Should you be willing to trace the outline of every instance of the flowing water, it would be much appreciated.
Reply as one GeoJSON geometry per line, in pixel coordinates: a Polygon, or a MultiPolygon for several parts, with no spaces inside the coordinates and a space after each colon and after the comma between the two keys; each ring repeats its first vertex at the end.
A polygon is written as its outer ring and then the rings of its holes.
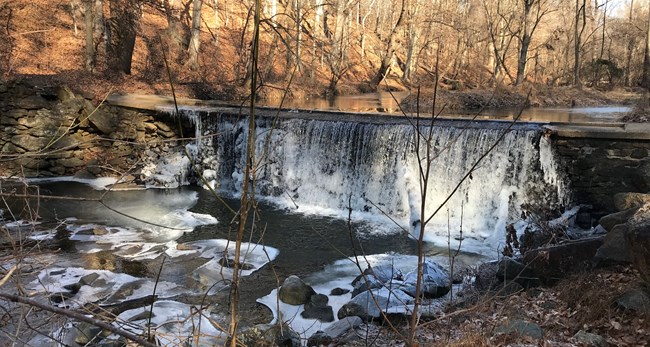
{"type": "MultiPolygon", "coordinates": [[[[277,286],[276,279],[296,274],[322,284],[337,280],[342,275],[335,268],[345,268],[340,261],[355,255],[416,254],[421,223],[427,221],[424,235],[426,256],[445,262],[449,248],[461,248],[460,263],[467,265],[496,257],[503,245],[506,224],[524,225],[521,216],[525,206],[536,208],[558,208],[570,202],[570,194],[550,144],[536,125],[523,125],[508,129],[504,123],[485,123],[478,127],[459,123],[430,127],[390,122],[355,122],[336,120],[275,119],[262,117],[256,120],[256,156],[254,177],[244,177],[247,121],[205,110],[183,109],[183,116],[195,124],[197,140],[186,145],[197,165],[196,170],[221,197],[217,198],[204,187],[187,186],[173,189],[153,189],[129,191],[100,191],[108,182],[38,181],[39,193],[101,199],[101,203],[94,201],[42,201],[27,208],[24,200],[11,201],[2,209],[21,216],[20,211],[39,211],[21,214],[23,218],[39,216],[43,223],[31,237],[36,240],[54,239],[63,251],[54,262],[57,266],[70,267],[68,277],[81,276],[84,272],[78,269],[104,270],[152,279],[158,275],[162,253],[170,259],[161,272],[161,279],[173,293],[179,285],[191,292],[211,291],[213,284],[227,281],[228,265],[235,229],[232,210],[238,210],[238,197],[244,179],[254,179],[259,203],[253,217],[259,221],[255,229],[246,235],[246,263],[249,268],[243,281],[243,311],[255,312],[255,299],[264,296],[277,286]],[[420,177],[423,172],[429,172],[426,187],[420,177]]],[[[43,272],[42,281],[57,283],[63,279],[43,272]]],[[[181,177],[190,171],[181,167],[181,177]]]]}

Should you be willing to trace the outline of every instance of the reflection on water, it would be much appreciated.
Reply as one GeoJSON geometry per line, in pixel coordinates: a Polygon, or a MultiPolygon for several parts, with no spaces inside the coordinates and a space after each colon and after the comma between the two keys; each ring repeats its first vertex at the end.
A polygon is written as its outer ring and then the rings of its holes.
{"type": "MultiPolygon", "coordinates": [[[[375,93],[368,93],[364,94],[339,96],[328,98],[320,98],[316,97],[312,98],[288,100],[284,101],[282,107],[288,109],[320,110],[329,111],[358,112],[400,113],[399,104],[405,97],[409,95],[409,92],[379,92],[375,93]]],[[[279,100],[277,101],[268,101],[261,106],[277,107],[281,104],[279,100]]]]}
{"type": "MultiPolygon", "coordinates": [[[[283,109],[315,110],[349,112],[376,112],[397,115],[401,114],[399,104],[410,92],[378,92],[355,95],[348,95],[329,98],[313,98],[290,100],[284,100],[283,109]]],[[[523,111],[519,120],[533,122],[550,122],[573,123],[598,122],[616,122],[624,114],[630,111],[630,106],[608,106],[579,107],[571,108],[528,108],[523,111]]],[[[513,120],[518,114],[520,110],[515,108],[506,108],[502,109],[484,109],[476,119],[495,120],[513,120]]],[[[447,110],[442,114],[442,118],[466,118],[475,116],[474,112],[469,111],[447,110]]],[[[278,107],[279,101],[268,101],[261,106],[278,107]]]]}

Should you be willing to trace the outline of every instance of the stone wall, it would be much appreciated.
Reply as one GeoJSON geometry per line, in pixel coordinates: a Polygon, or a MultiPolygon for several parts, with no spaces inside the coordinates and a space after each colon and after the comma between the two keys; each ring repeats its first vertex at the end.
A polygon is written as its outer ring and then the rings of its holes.
{"type": "Polygon", "coordinates": [[[581,137],[565,137],[553,135],[554,146],[569,177],[576,202],[593,205],[594,211],[607,212],[615,211],[613,203],[613,197],[616,193],[627,192],[635,192],[648,193],[650,189],[650,141],[643,139],[608,138],[604,137],[599,138],[589,137],[588,133],[581,137]]]}
{"type": "Polygon", "coordinates": [[[141,180],[140,171],[144,166],[178,149],[178,136],[173,120],[151,113],[106,105],[97,106],[90,100],[75,94],[65,87],[41,87],[22,81],[0,82],[0,175],[6,177],[40,177],[70,175],[101,176],[125,176],[136,183],[141,180]]]}

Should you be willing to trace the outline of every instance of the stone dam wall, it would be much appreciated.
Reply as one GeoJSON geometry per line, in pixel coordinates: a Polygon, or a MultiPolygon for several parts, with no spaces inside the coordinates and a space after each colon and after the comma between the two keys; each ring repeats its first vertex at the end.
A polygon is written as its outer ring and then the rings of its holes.
{"type": "MultiPolygon", "coordinates": [[[[124,176],[133,183],[142,183],[142,168],[178,151],[181,143],[177,123],[168,113],[154,111],[153,106],[161,103],[160,99],[148,96],[146,101],[129,102],[119,98],[98,107],[89,100],[63,87],[41,87],[20,81],[7,83],[0,81],[0,175],[7,177],[46,177],[68,175],[91,176],[124,176]]],[[[551,137],[555,153],[562,168],[568,176],[576,203],[593,205],[593,211],[603,213],[614,210],[611,196],[620,192],[637,192],[648,193],[650,189],[650,125],[643,124],[575,125],[553,125],[536,123],[522,126],[546,129],[546,134],[551,137]]],[[[386,123],[397,122],[395,117],[381,117],[347,114],[309,112],[302,114],[284,112],[279,116],[290,117],[386,123]]],[[[239,118],[239,109],[223,107],[218,113],[239,118]]],[[[194,134],[193,126],[186,121],[182,125],[184,134],[194,134]]],[[[262,116],[274,116],[276,111],[259,111],[262,116]]],[[[453,121],[444,124],[453,126],[453,121]]]]}
{"type": "Polygon", "coordinates": [[[549,126],[556,154],[571,183],[574,194],[574,202],[592,205],[594,211],[603,213],[616,211],[613,204],[613,197],[616,193],[627,192],[635,192],[646,193],[650,192],[650,124],[640,124],[614,125],[608,126],[549,126]]]}
{"type": "Polygon", "coordinates": [[[44,177],[70,175],[77,175],[81,177],[104,176],[124,176],[126,181],[138,182],[141,168],[178,148],[178,127],[170,116],[155,115],[150,111],[111,106],[107,104],[98,105],[64,87],[41,87],[22,81],[0,82],[0,175],[4,177],[44,177]]]}

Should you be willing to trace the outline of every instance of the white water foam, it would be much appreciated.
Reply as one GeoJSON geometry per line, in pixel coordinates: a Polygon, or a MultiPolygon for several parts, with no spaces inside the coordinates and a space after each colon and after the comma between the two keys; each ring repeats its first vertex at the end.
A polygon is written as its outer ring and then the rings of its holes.
{"type": "MultiPolygon", "coordinates": [[[[562,176],[545,139],[540,140],[541,132],[534,129],[510,130],[488,155],[484,155],[502,135],[503,129],[465,129],[450,127],[434,127],[430,154],[431,164],[421,169],[429,171],[427,192],[421,191],[421,178],[416,152],[426,159],[425,145],[416,151],[414,143],[415,132],[412,126],[389,124],[370,124],[292,119],[279,121],[273,129],[270,121],[261,119],[256,122],[257,143],[256,190],[260,197],[292,211],[348,218],[348,207],[353,210],[353,219],[371,221],[379,233],[408,230],[413,237],[418,237],[422,220],[429,221],[423,235],[425,240],[441,246],[461,247],[465,251],[497,255],[505,237],[505,225],[520,222],[522,205],[530,202],[552,208],[563,206],[568,200],[562,176]],[[424,192],[427,200],[423,212],[421,200],[424,192]]],[[[197,136],[206,134],[208,128],[217,135],[209,141],[197,141],[197,162],[213,188],[238,195],[244,179],[246,131],[246,121],[231,122],[212,115],[203,119],[194,111],[191,118],[197,125],[197,136]]],[[[421,128],[424,134],[429,128],[421,128]]]]}

